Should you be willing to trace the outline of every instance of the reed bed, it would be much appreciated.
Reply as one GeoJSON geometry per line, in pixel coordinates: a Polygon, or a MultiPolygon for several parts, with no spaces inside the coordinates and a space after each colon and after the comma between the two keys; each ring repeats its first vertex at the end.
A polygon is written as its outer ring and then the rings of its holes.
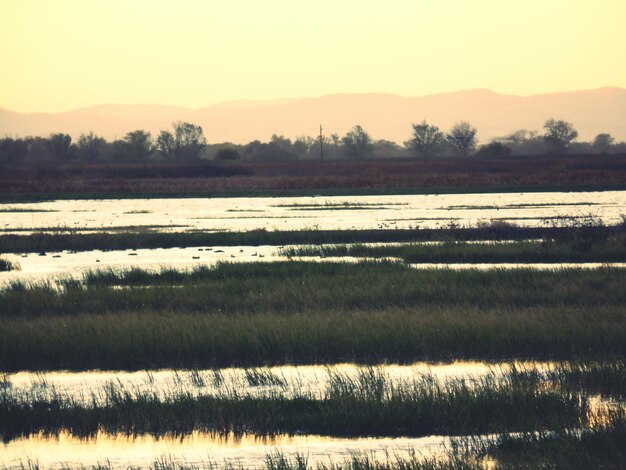
{"type": "MultiPolygon", "coordinates": [[[[253,468],[269,470],[480,470],[484,470],[484,466],[477,463],[471,463],[466,459],[423,459],[414,455],[408,458],[390,458],[385,461],[380,461],[366,454],[355,455],[351,458],[340,461],[333,461],[329,458],[329,463],[310,464],[306,455],[286,455],[277,451],[267,454],[262,464],[253,468]]],[[[189,463],[166,457],[157,460],[147,466],[132,466],[132,470],[140,470],[144,469],[155,470],[242,470],[250,467],[229,463],[218,463],[214,462],[198,463],[189,463]]],[[[114,470],[118,468],[109,462],[106,462],[88,466],[80,465],[64,465],[63,470],[114,470]]],[[[15,467],[19,470],[40,470],[39,463],[31,461],[26,461],[15,467]]]]}
{"type": "Polygon", "coordinates": [[[68,280],[62,283],[62,290],[49,283],[31,284],[16,282],[0,290],[0,317],[22,317],[165,311],[182,313],[247,314],[271,313],[288,315],[307,312],[354,311],[366,312],[392,308],[442,309],[462,306],[469,309],[556,307],[596,308],[626,306],[626,270],[617,268],[603,268],[592,270],[566,269],[551,271],[539,271],[530,269],[481,271],[429,270],[414,270],[400,264],[391,262],[335,263],[292,262],[223,264],[212,267],[200,267],[190,271],[166,270],[155,272],[138,269],[94,271],[86,274],[82,281],[68,280]]]}
{"type": "Polygon", "coordinates": [[[623,306],[586,307],[484,308],[458,306],[442,308],[388,308],[364,312],[339,309],[286,315],[274,313],[232,315],[220,314],[201,315],[177,312],[122,312],[113,314],[40,316],[28,318],[4,318],[0,330],[0,371],[65,369],[74,370],[106,369],[111,370],[140,370],[154,368],[210,368],[230,365],[252,367],[273,364],[331,364],[339,362],[374,364],[385,362],[445,361],[457,359],[497,361],[520,359],[584,359],[601,360],[624,357],[626,353],[626,318],[623,306]]]}
{"type": "Polygon", "coordinates": [[[626,399],[626,363],[622,360],[610,361],[591,363],[563,363],[554,369],[547,372],[547,377],[549,381],[560,388],[575,391],[585,390],[589,393],[596,394],[606,397],[622,400],[626,399]]]}
{"type": "Polygon", "coordinates": [[[59,288],[53,285],[16,283],[0,291],[0,370],[65,368],[77,370],[94,368],[121,369],[209,367],[239,365],[334,363],[340,361],[367,363],[462,359],[601,359],[625,356],[626,350],[626,269],[536,271],[527,269],[500,271],[413,270],[397,263],[324,263],[284,262],[280,263],[224,264],[212,268],[201,267],[189,272],[176,271],[110,270],[87,273],[82,280],[68,280],[59,288]]]}
{"type": "Polygon", "coordinates": [[[89,164],[82,166],[39,167],[35,166],[4,166],[0,168],[0,198],[11,201],[33,200],[46,198],[159,197],[175,197],[256,196],[337,194],[460,193],[472,192],[605,190],[625,188],[626,179],[626,164],[623,156],[574,155],[550,156],[537,157],[521,156],[503,158],[454,158],[431,161],[411,159],[386,159],[363,161],[343,161],[245,162],[227,166],[202,163],[177,164],[151,162],[143,164],[89,164]]]}
{"type": "Polygon", "coordinates": [[[520,436],[504,434],[486,444],[478,440],[465,446],[450,448],[443,456],[425,458],[415,453],[405,456],[391,455],[382,461],[364,453],[356,454],[342,461],[326,463],[309,464],[303,455],[287,456],[279,452],[269,454],[265,460],[266,469],[297,470],[315,469],[320,470],[485,470],[555,469],[586,470],[592,468],[600,468],[610,470],[622,470],[626,455],[624,444],[626,437],[626,418],[623,411],[617,411],[608,416],[607,421],[584,430],[568,429],[545,432],[525,433],[520,436]]]}
{"type": "Polygon", "coordinates": [[[313,245],[284,248],[278,251],[282,255],[292,257],[340,257],[375,258],[396,258],[408,263],[554,263],[575,262],[579,263],[592,262],[626,262],[626,234],[621,233],[601,241],[587,240],[568,240],[550,239],[539,241],[516,241],[512,243],[486,242],[481,244],[454,241],[437,244],[424,244],[412,243],[400,245],[373,246],[365,244],[345,245],[313,245]]]}
{"type": "MultiPolygon", "coordinates": [[[[559,366],[549,374],[534,369],[514,370],[503,376],[492,375],[473,381],[451,380],[440,383],[425,374],[413,380],[393,384],[378,368],[363,368],[355,378],[330,372],[330,383],[324,395],[315,401],[306,395],[288,398],[278,392],[255,398],[235,393],[211,397],[193,397],[183,394],[173,395],[163,400],[147,393],[132,393],[113,383],[104,389],[106,400],[102,404],[79,405],[63,395],[18,397],[7,387],[0,392],[0,434],[5,441],[35,432],[53,435],[66,430],[79,437],[88,437],[98,432],[124,433],[133,436],[145,433],[182,436],[194,430],[222,433],[252,432],[261,435],[298,431],[343,436],[417,436],[434,433],[453,436],[450,445],[435,457],[425,457],[410,449],[380,457],[362,451],[347,458],[310,462],[306,454],[287,455],[278,450],[267,453],[261,468],[334,470],[347,469],[418,469],[422,470],[552,468],[582,469],[593,468],[620,469],[626,456],[623,444],[626,437],[626,415],[623,408],[591,410],[586,387],[599,375],[623,377],[624,362],[618,361],[611,364],[568,364],[559,366]],[[572,395],[566,379],[574,374],[585,385],[572,395]]],[[[231,463],[205,462],[192,464],[170,457],[163,457],[144,468],[157,469],[235,469],[244,467],[231,463]]],[[[110,462],[88,466],[67,466],[63,468],[102,470],[113,468],[110,462]]],[[[39,469],[37,462],[27,461],[17,468],[39,469]]]]}
{"type": "MultiPolygon", "coordinates": [[[[286,368],[256,367],[248,368],[168,370],[157,372],[146,370],[139,381],[136,374],[107,374],[118,385],[135,393],[149,392],[163,398],[173,394],[200,395],[215,395],[230,394],[235,391],[241,395],[259,396],[274,390],[289,397],[305,395],[317,398],[324,396],[329,385],[336,383],[336,378],[347,378],[349,382],[360,384],[363,378],[382,376],[388,386],[419,378],[441,382],[452,378],[470,383],[486,375],[496,378],[503,376],[512,377],[531,377],[543,387],[574,393],[584,393],[602,398],[606,402],[622,402],[626,389],[623,379],[626,372],[626,366],[622,360],[608,360],[603,362],[565,362],[535,363],[505,362],[485,364],[481,372],[473,371],[471,363],[456,363],[454,367],[469,368],[453,377],[442,376],[423,364],[402,366],[403,375],[396,375],[399,364],[379,364],[367,366],[332,364],[301,368],[291,365],[286,368]]],[[[62,373],[60,377],[55,373],[41,372],[29,373],[30,381],[23,381],[24,372],[16,374],[0,373],[0,389],[11,389],[14,396],[21,395],[29,399],[34,394],[39,397],[54,397],[61,392],[71,399],[83,403],[90,403],[101,390],[101,385],[85,385],[81,380],[91,380],[100,373],[62,373]]],[[[434,363],[435,370],[442,365],[434,363]]]]}
{"type": "Polygon", "coordinates": [[[623,409],[610,412],[603,421],[585,429],[564,429],[545,432],[524,433],[518,436],[504,435],[483,447],[480,452],[496,462],[496,468],[526,468],[587,469],[591,468],[614,469],[621,469],[626,459],[626,449],[623,444],[626,440],[626,415],[623,409]]]}
{"type": "Polygon", "coordinates": [[[427,376],[421,376],[412,381],[391,383],[384,374],[373,368],[364,370],[355,378],[336,374],[332,376],[326,393],[320,399],[304,394],[289,397],[281,392],[271,392],[261,396],[252,396],[233,392],[221,395],[197,396],[182,393],[163,398],[151,393],[133,393],[112,382],[104,390],[105,402],[94,399],[90,405],[84,405],[62,395],[42,397],[35,393],[29,397],[13,394],[10,388],[0,390],[0,434],[4,440],[34,433],[57,434],[63,430],[78,436],[90,436],[100,432],[129,434],[183,435],[195,430],[219,433],[250,433],[260,435],[284,433],[304,433],[337,436],[386,436],[463,435],[508,432],[534,431],[540,429],[560,429],[586,425],[590,409],[585,395],[567,393],[542,387],[536,375],[517,372],[502,376],[489,375],[471,383],[460,380],[451,380],[441,383],[427,376]]]}
{"type": "Polygon", "coordinates": [[[623,232],[625,226],[605,226],[591,225],[585,226],[519,227],[514,224],[501,221],[495,221],[475,227],[460,227],[455,225],[436,229],[417,228],[413,229],[347,230],[318,230],[314,229],[290,231],[277,231],[255,230],[243,232],[164,232],[137,230],[113,233],[78,233],[70,231],[63,233],[38,232],[31,234],[0,234],[0,253],[17,253],[71,250],[76,251],[140,249],[202,246],[307,245],[326,244],[437,241],[500,240],[555,239],[581,239],[595,241],[601,241],[611,234],[623,232]]]}

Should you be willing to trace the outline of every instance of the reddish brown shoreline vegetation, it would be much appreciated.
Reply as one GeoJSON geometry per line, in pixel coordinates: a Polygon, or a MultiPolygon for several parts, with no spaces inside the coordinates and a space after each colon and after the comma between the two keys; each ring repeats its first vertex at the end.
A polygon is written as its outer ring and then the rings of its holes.
{"type": "Polygon", "coordinates": [[[563,156],[484,158],[467,157],[432,160],[408,160],[404,159],[357,161],[318,161],[255,163],[250,162],[224,163],[205,162],[99,163],[48,166],[34,165],[0,166],[0,194],[5,198],[26,198],[30,195],[109,195],[113,196],[162,194],[166,195],[221,194],[254,192],[301,191],[416,191],[508,190],[521,189],[593,189],[618,188],[626,186],[626,156],[605,155],[601,156],[563,156]]]}

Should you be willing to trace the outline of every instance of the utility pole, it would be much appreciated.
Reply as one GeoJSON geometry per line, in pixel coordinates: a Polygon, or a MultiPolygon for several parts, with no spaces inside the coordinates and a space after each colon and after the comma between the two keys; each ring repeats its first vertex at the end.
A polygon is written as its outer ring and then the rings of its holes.
{"type": "Polygon", "coordinates": [[[320,160],[324,161],[322,160],[324,159],[323,152],[323,139],[322,130],[322,126],[320,123],[320,160]]]}

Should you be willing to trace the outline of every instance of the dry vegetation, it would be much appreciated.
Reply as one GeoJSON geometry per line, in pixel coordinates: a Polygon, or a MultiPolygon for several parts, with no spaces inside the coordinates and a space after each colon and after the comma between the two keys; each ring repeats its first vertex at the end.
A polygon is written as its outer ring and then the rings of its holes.
{"type": "Polygon", "coordinates": [[[502,158],[452,158],[435,160],[387,160],[318,162],[312,161],[264,163],[241,162],[230,164],[188,162],[180,164],[168,162],[125,164],[120,163],[60,165],[52,167],[22,165],[0,168],[0,191],[6,199],[57,195],[82,196],[104,194],[120,196],[147,194],[167,194],[171,195],[233,193],[285,192],[298,193],[325,192],[329,193],[396,192],[487,190],[624,187],[626,183],[626,158],[622,156],[517,157],[502,158]]]}

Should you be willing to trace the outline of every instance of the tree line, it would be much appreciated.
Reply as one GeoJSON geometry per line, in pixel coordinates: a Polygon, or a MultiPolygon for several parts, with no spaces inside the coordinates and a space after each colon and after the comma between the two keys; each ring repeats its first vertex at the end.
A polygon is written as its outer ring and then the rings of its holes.
{"type": "Polygon", "coordinates": [[[457,122],[446,132],[425,121],[413,124],[410,138],[401,145],[387,140],[374,140],[362,126],[356,125],[342,137],[337,134],[316,137],[302,136],[293,140],[274,134],[268,142],[255,141],[242,145],[227,143],[209,144],[201,126],[186,122],[173,122],[170,130],[162,130],[155,138],[145,130],[130,131],[123,138],[109,142],[92,132],[81,134],[75,143],[69,134],[55,133],[46,138],[40,137],[19,138],[6,136],[0,140],[0,163],[17,163],[25,160],[69,162],[170,160],[183,161],[203,158],[217,160],[281,161],[315,159],[323,157],[327,159],[360,159],[390,157],[406,157],[431,158],[451,156],[463,156],[503,157],[513,154],[526,155],[555,154],[626,154],[626,142],[619,143],[608,133],[598,134],[592,142],[576,142],[578,134],[572,124],[563,120],[548,119],[543,126],[544,132],[521,130],[479,146],[476,128],[466,121],[457,122]]]}

